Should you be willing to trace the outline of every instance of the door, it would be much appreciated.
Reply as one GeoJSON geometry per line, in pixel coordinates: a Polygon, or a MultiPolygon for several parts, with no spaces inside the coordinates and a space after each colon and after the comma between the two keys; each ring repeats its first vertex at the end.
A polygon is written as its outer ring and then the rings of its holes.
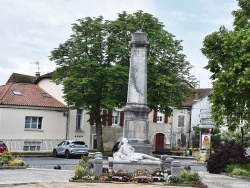
{"type": "Polygon", "coordinates": [[[160,133],[158,133],[156,134],[155,145],[155,150],[162,150],[164,146],[164,134],[160,133]]]}

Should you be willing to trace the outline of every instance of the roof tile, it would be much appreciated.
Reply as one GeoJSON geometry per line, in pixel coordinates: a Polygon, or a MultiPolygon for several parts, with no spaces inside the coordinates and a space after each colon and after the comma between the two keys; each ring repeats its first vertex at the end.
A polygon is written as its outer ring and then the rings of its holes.
{"type": "Polygon", "coordinates": [[[0,87],[0,105],[8,105],[25,106],[44,107],[63,108],[67,108],[64,104],[60,102],[56,99],[51,96],[52,97],[43,96],[42,93],[46,93],[46,91],[45,91],[37,85],[36,84],[24,83],[8,83],[8,84],[1,86],[0,87]],[[12,90],[16,90],[20,91],[21,95],[15,95],[12,90]]]}

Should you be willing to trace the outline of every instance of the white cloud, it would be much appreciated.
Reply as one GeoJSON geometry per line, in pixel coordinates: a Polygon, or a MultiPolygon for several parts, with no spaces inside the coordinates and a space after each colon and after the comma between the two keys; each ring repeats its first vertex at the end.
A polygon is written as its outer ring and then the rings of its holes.
{"type": "Polygon", "coordinates": [[[30,62],[40,61],[40,72],[45,73],[54,70],[55,64],[49,60],[50,51],[57,47],[68,39],[71,33],[71,24],[77,20],[88,16],[93,17],[102,16],[108,20],[117,18],[117,14],[126,11],[130,13],[140,10],[153,14],[156,17],[166,26],[166,30],[175,35],[177,40],[183,40],[184,53],[187,55],[187,59],[196,67],[192,71],[201,82],[201,87],[206,87],[211,85],[208,78],[209,72],[203,69],[207,61],[200,51],[204,37],[214,31],[218,30],[222,24],[229,28],[232,24],[233,18],[230,13],[237,8],[237,2],[234,0],[169,0],[164,1],[144,0],[41,0],[0,0],[0,60],[0,85],[4,84],[13,72],[34,75],[37,70],[36,66],[30,62]]]}

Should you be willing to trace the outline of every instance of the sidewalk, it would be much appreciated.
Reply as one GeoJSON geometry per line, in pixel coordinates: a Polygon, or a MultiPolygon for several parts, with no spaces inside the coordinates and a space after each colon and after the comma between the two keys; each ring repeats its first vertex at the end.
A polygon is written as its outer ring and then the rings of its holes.
{"type": "MultiPolygon", "coordinates": [[[[19,188],[81,188],[79,187],[86,188],[118,188],[116,187],[123,188],[138,187],[143,188],[153,188],[162,187],[173,188],[179,186],[163,186],[163,184],[142,184],[120,183],[103,183],[73,182],[69,182],[69,180],[73,175],[73,171],[61,170],[23,169],[16,170],[0,170],[0,188],[6,188],[10,187],[19,188]]],[[[202,178],[202,182],[206,184],[210,188],[246,188],[250,187],[250,181],[238,178],[235,178],[224,175],[218,174],[212,174],[205,172],[200,171],[199,173],[202,178]]],[[[187,188],[192,188],[190,187],[184,187],[187,188]]]]}

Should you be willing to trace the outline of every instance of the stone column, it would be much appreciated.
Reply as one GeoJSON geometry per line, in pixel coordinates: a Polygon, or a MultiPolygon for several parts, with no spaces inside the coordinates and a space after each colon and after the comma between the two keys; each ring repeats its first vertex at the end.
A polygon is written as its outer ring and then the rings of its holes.
{"type": "Polygon", "coordinates": [[[102,177],[103,167],[103,162],[102,153],[100,152],[96,152],[94,160],[94,167],[93,171],[94,173],[95,179],[98,179],[101,175],[102,177]]]}
{"type": "Polygon", "coordinates": [[[130,68],[129,73],[127,103],[124,109],[125,113],[123,136],[128,139],[130,145],[135,148],[136,152],[144,153],[152,156],[152,148],[148,139],[148,115],[150,111],[147,105],[147,52],[149,43],[147,38],[147,34],[142,32],[132,33],[132,40],[130,44],[131,48],[130,68]]]}
{"type": "Polygon", "coordinates": [[[172,161],[171,166],[171,175],[176,177],[180,177],[181,173],[181,163],[178,161],[172,161]]]}

